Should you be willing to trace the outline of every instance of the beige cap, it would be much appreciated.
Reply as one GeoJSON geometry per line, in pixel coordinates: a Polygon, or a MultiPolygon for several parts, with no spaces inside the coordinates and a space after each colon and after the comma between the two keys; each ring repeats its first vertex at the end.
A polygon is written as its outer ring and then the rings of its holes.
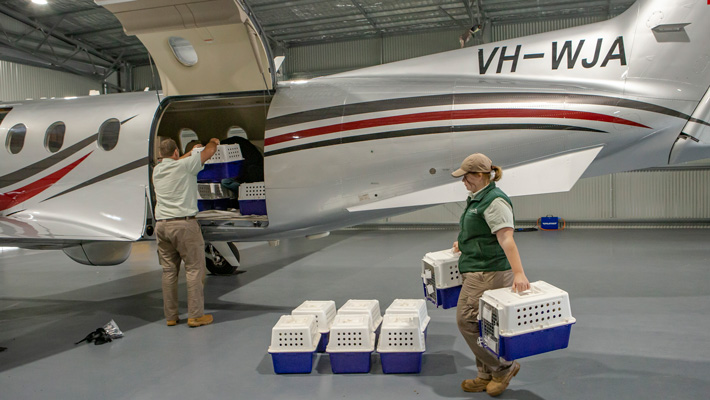
{"type": "Polygon", "coordinates": [[[452,177],[460,177],[468,173],[473,173],[477,172],[486,173],[490,173],[492,170],[492,161],[488,157],[480,153],[476,153],[469,156],[462,162],[461,167],[452,173],[452,177]]]}

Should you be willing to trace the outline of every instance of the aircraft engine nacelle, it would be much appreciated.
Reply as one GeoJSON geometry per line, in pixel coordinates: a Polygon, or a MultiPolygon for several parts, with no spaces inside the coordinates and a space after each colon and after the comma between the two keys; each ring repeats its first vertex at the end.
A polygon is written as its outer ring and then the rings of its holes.
{"type": "Polygon", "coordinates": [[[68,247],[63,249],[64,253],[73,260],[84,265],[105,266],[117,265],[123,263],[130,255],[132,246],[131,242],[87,242],[76,246],[68,247]]]}

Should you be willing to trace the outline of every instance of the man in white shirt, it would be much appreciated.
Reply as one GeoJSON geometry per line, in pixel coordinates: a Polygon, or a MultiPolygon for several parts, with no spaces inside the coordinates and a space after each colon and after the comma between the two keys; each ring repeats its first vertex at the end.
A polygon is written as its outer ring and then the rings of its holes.
{"type": "Polygon", "coordinates": [[[175,326],[179,321],[178,298],[178,275],[181,261],[184,261],[187,281],[188,303],[188,326],[196,327],[213,323],[212,315],[204,314],[204,287],[205,265],[204,242],[199,224],[195,217],[198,212],[197,201],[197,174],[202,170],[204,163],[212,157],[216,151],[219,140],[213,137],[202,152],[197,153],[189,152],[180,158],[177,143],[171,139],[162,140],[158,149],[163,161],[153,169],[153,181],[157,202],[155,211],[159,261],[163,269],[162,284],[164,311],[168,326],[175,326]]]}

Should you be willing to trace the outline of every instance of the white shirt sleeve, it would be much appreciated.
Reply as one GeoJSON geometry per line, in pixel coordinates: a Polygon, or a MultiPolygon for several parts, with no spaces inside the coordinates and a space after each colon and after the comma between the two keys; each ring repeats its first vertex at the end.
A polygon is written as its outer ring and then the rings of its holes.
{"type": "Polygon", "coordinates": [[[201,162],[200,152],[193,152],[190,157],[187,157],[181,160],[183,163],[189,174],[196,175],[203,169],[203,165],[201,162]]]}
{"type": "Polygon", "coordinates": [[[498,197],[488,207],[484,213],[484,218],[492,232],[495,233],[499,230],[507,227],[514,228],[514,219],[511,205],[502,198],[498,197]]]}

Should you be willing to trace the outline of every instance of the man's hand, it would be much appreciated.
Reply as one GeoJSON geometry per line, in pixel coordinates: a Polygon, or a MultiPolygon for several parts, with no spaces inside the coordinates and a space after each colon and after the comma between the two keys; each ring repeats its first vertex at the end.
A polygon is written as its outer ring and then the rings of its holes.
{"type": "Polygon", "coordinates": [[[520,272],[522,273],[514,273],[514,280],[512,288],[514,292],[518,292],[519,293],[530,289],[530,284],[527,278],[524,273],[520,272]]]}
{"type": "Polygon", "coordinates": [[[212,138],[205,147],[205,148],[200,154],[202,164],[204,165],[206,161],[210,159],[215,153],[217,149],[217,147],[220,143],[219,139],[215,138],[212,138]]]}
{"type": "Polygon", "coordinates": [[[455,241],[453,244],[453,245],[452,249],[454,253],[459,253],[460,251],[458,243],[458,241],[455,241]]]}

